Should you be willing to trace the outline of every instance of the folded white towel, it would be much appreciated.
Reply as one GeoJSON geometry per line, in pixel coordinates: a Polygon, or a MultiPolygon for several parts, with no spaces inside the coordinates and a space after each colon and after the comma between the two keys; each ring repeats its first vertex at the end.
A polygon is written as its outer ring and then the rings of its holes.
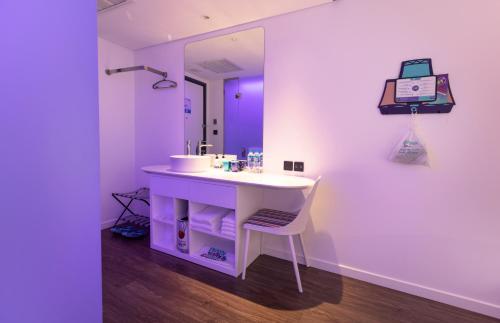
{"type": "Polygon", "coordinates": [[[220,221],[223,216],[229,212],[229,210],[228,209],[212,206],[210,206],[192,215],[190,220],[194,223],[207,224],[213,225],[219,223],[220,226],[220,221]]]}
{"type": "Polygon", "coordinates": [[[212,225],[202,224],[191,223],[191,228],[200,230],[205,231],[213,232],[217,231],[217,229],[216,227],[212,225]]]}
{"type": "Polygon", "coordinates": [[[236,227],[234,226],[227,226],[229,225],[222,224],[221,229],[221,230],[225,229],[223,230],[234,231],[232,232],[236,231],[236,227]]]}
{"type": "Polygon", "coordinates": [[[221,230],[221,234],[229,237],[233,237],[234,239],[235,235],[235,232],[233,231],[221,230]]]}
{"type": "Polygon", "coordinates": [[[236,229],[233,227],[221,226],[221,231],[223,230],[227,231],[236,232],[236,229]]]}
{"type": "Polygon", "coordinates": [[[223,217],[222,221],[224,222],[231,223],[235,223],[235,212],[233,211],[231,211],[223,217]]]}

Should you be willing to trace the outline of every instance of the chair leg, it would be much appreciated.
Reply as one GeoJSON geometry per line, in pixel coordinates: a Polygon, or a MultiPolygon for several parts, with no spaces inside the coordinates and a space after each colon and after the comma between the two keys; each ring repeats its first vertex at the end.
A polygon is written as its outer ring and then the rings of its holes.
{"type": "Polygon", "coordinates": [[[310,267],[307,257],[305,246],[303,239],[302,234],[299,234],[299,238],[300,242],[304,257],[305,265],[308,267],[310,267]]]}
{"type": "Polygon", "coordinates": [[[301,282],[300,277],[295,250],[293,240],[292,234],[288,236],[291,251],[294,269],[297,282],[298,289],[301,294],[303,291],[301,282]]]}
{"type": "Polygon", "coordinates": [[[248,253],[249,244],[250,236],[250,230],[246,228],[245,237],[244,255],[243,262],[243,268],[242,279],[245,280],[246,274],[247,263],[248,253]]]}

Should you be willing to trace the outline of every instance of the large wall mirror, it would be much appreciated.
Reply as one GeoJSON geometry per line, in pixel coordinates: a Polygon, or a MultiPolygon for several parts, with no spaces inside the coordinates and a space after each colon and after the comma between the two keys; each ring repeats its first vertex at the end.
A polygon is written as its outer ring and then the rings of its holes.
{"type": "Polygon", "coordinates": [[[186,145],[190,142],[192,155],[194,154],[200,142],[213,146],[202,148],[201,152],[230,155],[236,155],[238,159],[245,159],[250,151],[257,151],[262,152],[263,142],[263,97],[264,65],[264,31],[261,27],[187,44],[185,51],[185,94],[184,104],[185,128],[184,137],[186,145]]]}

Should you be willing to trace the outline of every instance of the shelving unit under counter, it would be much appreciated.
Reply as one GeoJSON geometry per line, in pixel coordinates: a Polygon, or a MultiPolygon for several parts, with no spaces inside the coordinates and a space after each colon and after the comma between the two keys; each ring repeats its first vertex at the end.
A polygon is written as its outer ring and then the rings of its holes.
{"type": "MultiPolygon", "coordinates": [[[[287,176],[256,174],[229,174],[225,179],[224,174],[212,172],[208,174],[198,173],[194,174],[169,172],[166,166],[155,166],[142,168],[152,175],[150,180],[151,208],[151,248],[192,262],[236,277],[242,272],[242,259],[244,244],[244,233],[242,227],[245,220],[263,206],[264,195],[267,188],[301,190],[313,185],[314,181],[304,178],[294,179],[287,176]],[[195,213],[202,211],[210,207],[215,207],[223,210],[225,215],[234,213],[234,236],[225,235],[220,231],[220,222],[212,228],[193,225],[191,218],[195,213]],[[177,247],[177,219],[188,218],[188,253],[181,252],[177,247]],[[215,260],[203,256],[211,247],[224,252],[224,258],[215,260]]],[[[261,248],[260,244],[261,238],[257,233],[250,238],[248,260],[249,264],[259,256],[261,248]]]]}

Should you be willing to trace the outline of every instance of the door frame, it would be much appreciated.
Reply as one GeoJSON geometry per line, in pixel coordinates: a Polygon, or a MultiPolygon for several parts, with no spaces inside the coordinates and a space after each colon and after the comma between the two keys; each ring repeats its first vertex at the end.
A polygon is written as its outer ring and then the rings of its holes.
{"type": "MultiPolygon", "coordinates": [[[[199,85],[203,87],[203,122],[202,126],[203,130],[203,140],[206,144],[207,140],[207,89],[207,84],[203,82],[188,76],[185,76],[185,81],[199,85]]],[[[206,147],[202,149],[206,152],[206,147]]]]}

